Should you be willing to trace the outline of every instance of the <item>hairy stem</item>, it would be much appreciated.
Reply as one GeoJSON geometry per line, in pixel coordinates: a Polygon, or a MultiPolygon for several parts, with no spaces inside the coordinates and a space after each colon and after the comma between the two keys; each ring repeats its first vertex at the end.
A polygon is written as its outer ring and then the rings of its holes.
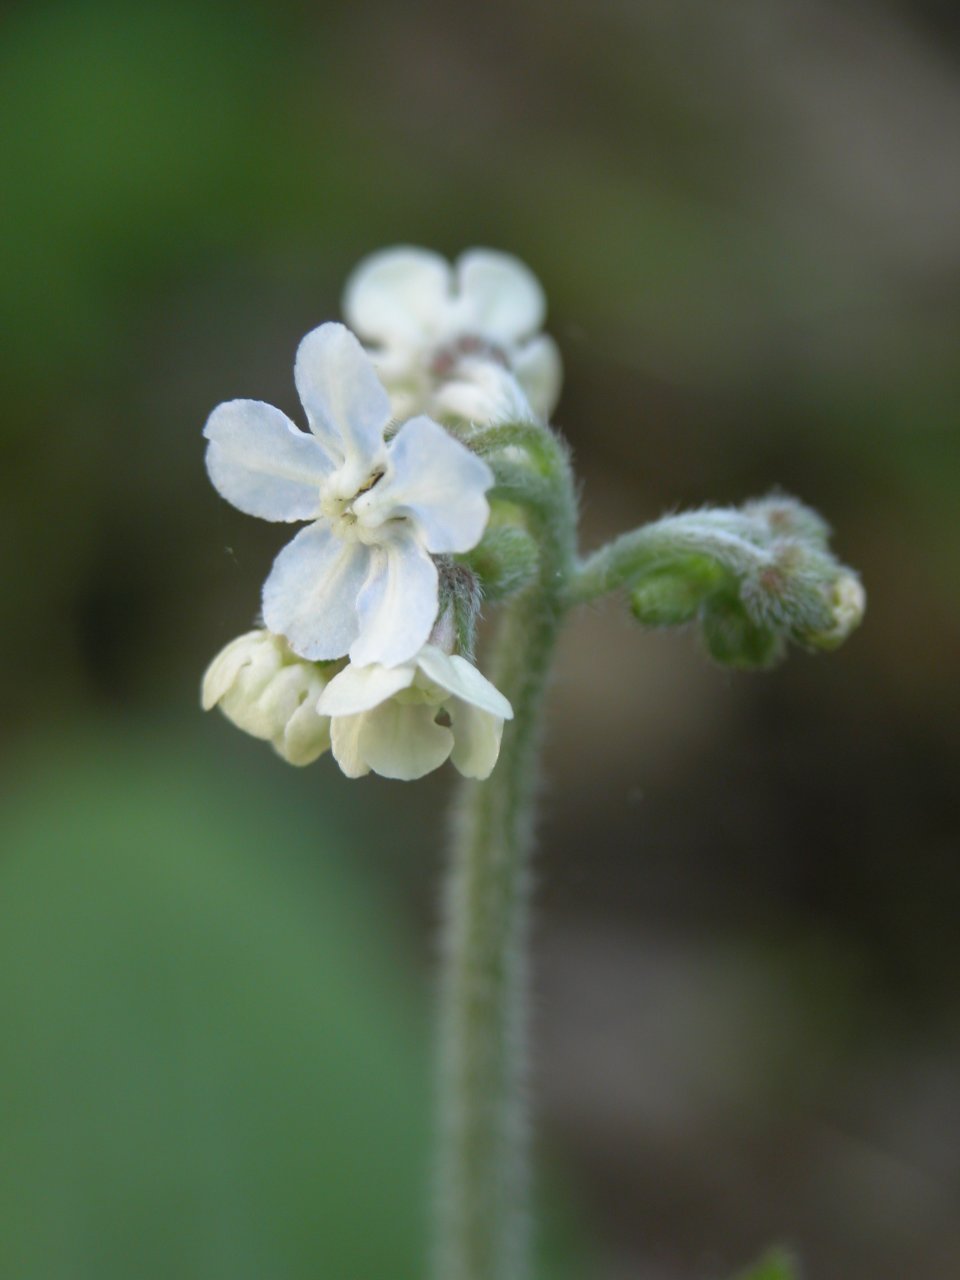
{"type": "Polygon", "coordinates": [[[565,609],[564,591],[574,563],[575,507],[568,463],[557,443],[544,432],[550,448],[550,511],[537,531],[542,553],[538,581],[505,608],[491,657],[491,678],[511,701],[515,718],[506,725],[499,763],[488,781],[463,783],[454,812],[452,859],[446,888],[440,1019],[440,1099],[435,1280],[525,1280],[529,1273],[529,1129],[525,1104],[527,975],[526,950],[530,860],[543,700],[555,641],[565,609]]]}
{"type": "Polygon", "coordinates": [[[768,564],[771,555],[762,545],[763,531],[756,519],[728,509],[717,509],[670,516],[621,535],[582,562],[570,581],[567,598],[570,605],[595,599],[639,580],[648,572],[662,568],[685,556],[698,555],[707,557],[739,576],[768,564]]]}

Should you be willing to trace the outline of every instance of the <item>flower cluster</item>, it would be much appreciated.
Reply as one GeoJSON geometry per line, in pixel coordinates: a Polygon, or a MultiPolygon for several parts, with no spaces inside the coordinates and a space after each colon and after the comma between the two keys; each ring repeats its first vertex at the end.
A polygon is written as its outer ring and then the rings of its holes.
{"type": "Polygon", "coordinates": [[[203,681],[203,706],[218,706],[239,728],[268,741],[291,764],[309,764],[329,747],[346,775],[357,778],[371,770],[391,778],[418,778],[449,759],[465,776],[486,778],[496,763],[503,723],[513,715],[509,703],[455,647],[471,629],[450,624],[459,561],[480,544],[488,525],[494,472],[470,446],[471,428],[508,421],[536,421],[550,412],[559,391],[560,361],[551,339],[537,333],[545,310],[541,286],[524,266],[507,255],[474,249],[452,266],[425,250],[402,248],[380,253],[362,263],[346,287],[345,315],[369,347],[341,323],[325,323],[306,335],[295,354],[294,378],[309,430],[304,432],[276,408],[256,400],[233,400],[216,407],[206,425],[208,475],[219,493],[241,511],[270,521],[305,525],[277,556],[262,589],[262,629],[237,638],[214,659],[203,681]]]}
{"type": "Polygon", "coordinates": [[[290,764],[306,766],[330,748],[345,775],[356,778],[373,771],[387,778],[413,781],[451,759],[463,776],[482,779],[489,776],[497,760],[504,720],[513,717],[509,702],[469,661],[428,643],[409,661],[391,668],[377,663],[361,667],[346,662],[312,663],[297,656],[282,637],[261,628],[235,639],[212,661],[203,679],[202,704],[207,711],[216,705],[236,726],[269,743],[290,764]]]}

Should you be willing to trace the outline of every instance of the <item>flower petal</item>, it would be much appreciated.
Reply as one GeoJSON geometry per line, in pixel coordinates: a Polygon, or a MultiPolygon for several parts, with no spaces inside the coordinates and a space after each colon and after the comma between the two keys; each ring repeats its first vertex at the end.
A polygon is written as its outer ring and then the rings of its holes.
{"type": "Polygon", "coordinates": [[[318,521],[300,532],[277,556],[263,588],[262,601],[264,621],[270,630],[285,636],[291,648],[301,656],[315,661],[342,657],[357,637],[358,625],[355,602],[370,569],[370,549],[360,542],[346,542],[337,537],[324,522],[318,521]]]}
{"type": "Polygon", "coordinates": [[[510,343],[530,335],[541,326],[546,312],[545,296],[537,279],[525,265],[513,256],[492,250],[476,249],[461,255],[456,266],[459,288],[466,305],[467,313],[479,332],[486,336],[510,343]]]}
{"type": "Polygon", "coordinates": [[[413,683],[416,669],[412,664],[389,668],[376,664],[360,667],[350,664],[333,678],[321,694],[317,707],[321,714],[329,716],[352,716],[371,709],[413,683]]]}
{"type": "Polygon", "coordinates": [[[434,645],[425,645],[417,657],[417,664],[421,672],[431,681],[459,699],[503,719],[513,719],[513,711],[509,701],[475,666],[459,655],[448,655],[434,645]]]}
{"type": "Polygon", "coordinates": [[[534,410],[542,420],[547,421],[559,400],[563,373],[561,357],[556,343],[547,335],[539,335],[513,353],[512,366],[516,377],[529,399],[534,410]]]}
{"type": "MultiPolygon", "coordinates": [[[[264,640],[269,634],[262,630],[255,630],[237,637],[229,643],[216,655],[207,668],[202,679],[201,704],[204,711],[209,711],[223,698],[244,668],[256,661],[264,640]]],[[[277,656],[270,670],[278,668],[281,660],[277,656]]]]}
{"type": "Polygon", "coordinates": [[[495,481],[489,466],[428,417],[417,417],[404,424],[388,447],[386,473],[377,484],[354,503],[354,511],[366,527],[377,527],[399,515],[409,517],[417,527],[427,548],[433,553],[464,552],[478,544],[489,517],[489,505],[484,493],[495,481]]]}
{"type": "Polygon", "coordinates": [[[371,561],[369,574],[356,600],[356,608],[359,620],[359,633],[349,648],[351,662],[362,667],[376,662],[389,667],[408,662],[427,640],[438,611],[438,573],[433,561],[410,531],[392,536],[390,540],[370,549],[371,561]]]}
{"type": "Polygon", "coordinates": [[[452,268],[441,256],[423,249],[404,246],[377,252],[361,262],[348,280],[343,300],[343,311],[348,323],[365,339],[388,345],[398,342],[412,344],[438,335],[450,304],[452,281],[452,268]]]}
{"type": "Polygon", "coordinates": [[[361,752],[361,732],[365,718],[364,714],[342,716],[331,720],[331,750],[341,770],[347,777],[358,778],[369,774],[370,768],[361,752]]]}
{"type": "Polygon", "coordinates": [[[274,743],[275,749],[292,765],[303,766],[313,762],[330,747],[330,722],[328,718],[319,714],[316,708],[315,687],[312,681],[307,696],[291,716],[286,726],[282,739],[274,743]]]}
{"type": "Polygon", "coordinates": [[[343,325],[328,322],[308,333],[301,342],[296,355],[294,373],[297,390],[306,412],[311,430],[338,462],[346,461],[374,465],[383,449],[383,433],[391,417],[390,398],[379,380],[371,360],[356,337],[343,325]]]}
{"type": "Polygon", "coordinates": [[[452,762],[463,776],[482,780],[490,775],[498,759],[504,719],[454,697],[447,705],[454,733],[454,746],[451,755],[452,762]]]}
{"type": "MultiPolygon", "coordinates": [[[[256,698],[249,697],[245,699],[244,717],[241,727],[254,736],[270,740],[281,738],[289,719],[301,705],[311,687],[311,669],[307,663],[294,662],[280,668],[256,698]]],[[[229,715],[229,695],[222,704],[229,715]]]]}
{"type": "Polygon", "coordinates": [[[319,487],[332,468],[332,462],[318,440],[300,430],[279,410],[265,403],[252,400],[235,400],[219,405],[209,417],[203,433],[209,441],[206,456],[207,473],[218,492],[242,512],[272,521],[292,521],[312,519],[319,513],[319,487]]]}
{"type": "MultiPolygon", "coordinates": [[[[454,745],[454,737],[450,729],[435,723],[437,707],[421,704],[407,704],[391,700],[358,717],[357,753],[370,769],[384,777],[400,780],[415,780],[439,767],[450,755],[454,745]]],[[[340,722],[339,718],[333,721],[335,731],[340,722]]]]}

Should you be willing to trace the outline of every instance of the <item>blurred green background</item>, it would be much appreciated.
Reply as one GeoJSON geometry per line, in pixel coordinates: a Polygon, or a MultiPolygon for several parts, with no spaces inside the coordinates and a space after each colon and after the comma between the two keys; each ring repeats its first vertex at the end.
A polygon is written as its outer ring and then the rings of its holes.
{"type": "Polygon", "coordinates": [[[585,544],[677,506],[736,501],[783,485],[832,519],[839,555],[862,570],[870,599],[866,625],[838,655],[794,658],[772,676],[734,676],[707,665],[690,636],[640,634],[614,605],[580,616],[564,640],[553,693],[535,936],[536,1099],[548,1217],[543,1275],[611,1280],[721,1280],[775,1239],[798,1251],[817,1280],[892,1280],[960,1274],[960,872],[956,836],[960,622],[956,498],[960,476],[960,25],[949,5],[770,0],[448,4],[160,3],[9,5],[0,28],[0,368],[4,400],[4,790],[0,829],[0,1275],[5,1279],[404,1280],[423,1272],[434,941],[448,774],[415,786],[343,779],[328,759],[297,772],[196,705],[199,677],[212,654],[253,621],[259,585],[283,538],[220,502],[204,477],[200,430],[212,406],[236,395],[265,399],[296,415],[291,356],[304,331],[337,314],[342,283],[359,256],[390,243],[510,249],[544,281],[568,376],[557,420],[573,445],[582,481],[585,544]]]}

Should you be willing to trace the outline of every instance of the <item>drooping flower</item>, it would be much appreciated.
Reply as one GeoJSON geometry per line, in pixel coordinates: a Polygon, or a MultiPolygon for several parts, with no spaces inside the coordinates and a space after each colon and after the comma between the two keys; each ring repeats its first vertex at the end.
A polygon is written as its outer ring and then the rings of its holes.
{"type": "Polygon", "coordinates": [[[360,342],[343,325],[330,323],[313,330],[301,341],[295,361],[295,381],[311,432],[302,432],[280,410],[259,401],[233,400],[217,407],[206,424],[208,473],[219,493],[243,512],[272,521],[311,521],[278,555],[263,588],[263,617],[269,631],[285,636],[295,653],[312,660],[331,660],[349,653],[354,663],[394,665],[410,659],[427,640],[438,610],[438,575],[432,554],[465,552],[478,544],[490,514],[485,492],[494,482],[489,466],[424,415],[405,422],[388,443],[384,436],[392,415],[389,398],[360,342]]]}
{"type": "Polygon", "coordinates": [[[558,400],[563,371],[557,346],[549,336],[538,333],[547,311],[543,289],[526,266],[510,255],[481,248],[466,251],[453,266],[434,252],[412,247],[399,247],[377,252],[360,263],[347,282],[343,303],[346,320],[370,348],[399,418],[417,412],[434,412],[433,395],[464,359],[485,359],[510,370],[516,377],[538,416],[546,421],[558,400]]]}
{"type": "Polygon", "coordinates": [[[358,778],[372,771],[389,778],[414,781],[450,760],[464,776],[481,779],[488,777],[498,758],[503,722],[514,714],[508,701],[470,662],[428,643],[410,662],[389,669],[377,664],[362,667],[351,664],[331,679],[318,700],[318,711],[331,717],[332,753],[345,774],[358,778]]]}
{"type": "Polygon", "coordinates": [[[207,669],[202,682],[202,706],[205,711],[217,706],[236,726],[255,737],[270,742],[277,753],[290,763],[299,766],[311,763],[330,747],[330,721],[318,713],[317,704],[329,678],[317,664],[299,659],[281,637],[259,628],[231,641],[213,660],[207,669]]]}

